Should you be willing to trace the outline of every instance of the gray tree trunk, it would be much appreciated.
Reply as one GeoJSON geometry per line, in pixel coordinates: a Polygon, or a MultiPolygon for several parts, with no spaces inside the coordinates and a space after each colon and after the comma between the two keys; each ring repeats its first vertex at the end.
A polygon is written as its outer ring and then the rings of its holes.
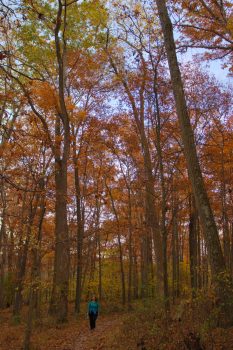
{"type": "Polygon", "coordinates": [[[187,163],[188,171],[195,199],[196,205],[201,222],[208,250],[208,254],[213,278],[216,279],[219,273],[225,272],[225,265],[220,243],[217,229],[205,187],[200,167],[195,144],[193,131],[188,113],[181,76],[176,54],[176,49],[173,34],[172,24],[167,11],[165,0],[156,0],[161,24],[164,37],[172,84],[173,91],[175,99],[176,106],[181,132],[182,139],[184,147],[184,151],[187,163]]]}
{"type": "Polygon", "coordinates": [[[58,6],[55,30],[54,33],[55,37],[56,55],[58,67],[58,76],[59,84],[58,88],[60,109],[57,116],[55,131],[56,138],[55,145],[55,185],[56,191],[55,214],[55,250],[54,269],[53,286],[50,307],[50,313],[54,315],[59,323],[67,320],[68,304],[69,277],[70,255],[69,237],[67,215],[67,166],[70,150],[70,123],[65,101],[65,90],[66,48],[65,29],[60,28],[63,22],[66,28],[66,10],[63,6],[61,0],[58,0],[58,6]],[[62,135],[61,125],[64,131],[63,142],[60,141],[62,135]]]}
{"type": "Polygon", "coordinates": [[[190,204],[190,209],[189,230],[189,248],[190,268],[190,276],[192,292],[192,295],[193,299],[196,295],[196,292],[198,284],[198,247],[197,226],[197,215],[194,201],[191,195],[190,204]]]}

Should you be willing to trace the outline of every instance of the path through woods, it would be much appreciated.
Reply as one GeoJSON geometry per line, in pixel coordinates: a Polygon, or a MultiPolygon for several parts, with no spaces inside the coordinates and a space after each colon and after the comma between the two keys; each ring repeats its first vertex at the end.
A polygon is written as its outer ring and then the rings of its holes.
{"type": "MultiPolygon", "coordinates": [[[[105,350],[109,350],[108,341],[118,330],[121,327],[125,314],[119,313],[100,315],[97,321],[95,330],[90,332],[89,325],[89,320],[84,317],[77,320],[77,321],[73,318],[69,320],[69,323],[61,325],[53,325],[49,322],[44,321],[42,326],[37,325],[33,332],[31,345],[33,349],[44,350],[105,350]]],[[[14,325],[8,309],[6,311],[2,313],[0,321],[1,326],[0,339],[0,350],[20,350],[22,347],[24,331],[24,324],[14,325]]]]}
{"type": "Polygon", "coordinates": [[[87,325],[82,329],[78,331],[74,340],[74,350],[107,350],[106,345],[106,340],[114,334],[122,323],[122,318],[118,315],[110,315],[105,316],[101,316],[97,321],[97,326],[94,331],[90,331],[87,325]]]}

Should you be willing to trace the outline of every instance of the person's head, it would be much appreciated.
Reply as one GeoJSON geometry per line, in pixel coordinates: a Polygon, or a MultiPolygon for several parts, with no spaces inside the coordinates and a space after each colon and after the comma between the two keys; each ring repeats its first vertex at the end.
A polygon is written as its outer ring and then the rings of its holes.
{"type": "Polygon", "coordinates": [[[91,301],[93,301],[97,302],[97,298],[94,294],[91,299],[91,301]]]}

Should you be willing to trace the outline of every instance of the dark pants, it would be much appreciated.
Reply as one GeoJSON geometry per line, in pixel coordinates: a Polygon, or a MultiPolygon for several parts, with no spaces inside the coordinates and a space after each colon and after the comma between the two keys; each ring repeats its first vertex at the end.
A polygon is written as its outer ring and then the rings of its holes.
{"type": "Polygon", "coordinates": [[[89,312],[90,327],[90,329],[94,329],[96,325],[95,322],[96,324],[96,320],[98,316],[99,315],[92,312],[90,314],[89,312]]]}

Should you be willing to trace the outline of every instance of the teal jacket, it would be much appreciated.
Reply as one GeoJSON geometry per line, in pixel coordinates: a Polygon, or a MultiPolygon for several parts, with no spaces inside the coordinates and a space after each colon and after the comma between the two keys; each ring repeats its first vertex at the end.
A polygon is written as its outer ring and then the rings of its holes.
{"type": "Polygon", "coordinates": [[[91,313],[93,313],[97,315],[99,311],[99,306],[98,302],[94,301],[90,301],[88,304],[88,311],[89,315],[91,313]]]}

